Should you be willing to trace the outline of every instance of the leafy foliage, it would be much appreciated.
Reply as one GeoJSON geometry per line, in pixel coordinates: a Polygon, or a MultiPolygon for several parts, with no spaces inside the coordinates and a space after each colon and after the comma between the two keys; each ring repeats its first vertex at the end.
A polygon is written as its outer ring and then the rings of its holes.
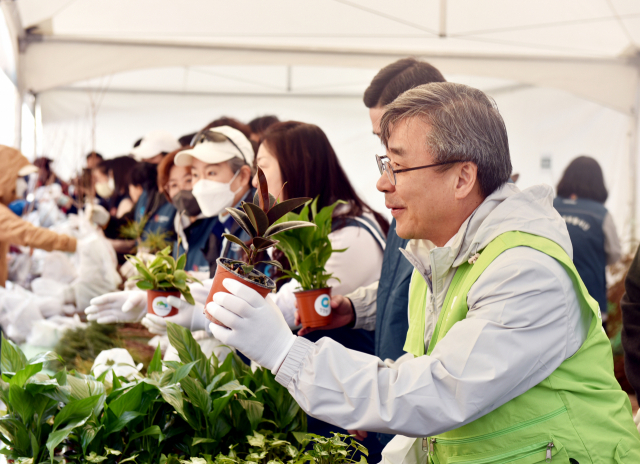
{"type": "Polygon", "coordinates": [[[139,273],[129,278],[132,281],[136,281],[139,289],[146,290],[161,290],[165,291],[178,290],[184,297],[186,301],[193,305],[195,302],[187,284],[194,282],[202,284],[199,280],[188,274],[184,269],[186,262],[186,254],[180,255],[177,261],[171,256],[171,247],[168,247],[157,253],[155,258],[147,264],[138,257],[131,255],[127,255],[126,259],[133,264],[139,273]]]}
{"type": "Polygon", "coordinates": [[[145,215],[139,220],[141,221],[128,220],[126,224],[121,226],[118,231],[121,238],[125,239],[134,240],[139,240],[143,233],[146,225],[148,221],[148,217],[145,215]]]}
{"type": "Polygon", "coordinates": [[[188,330],[168,322],[168,335],[181,360],[163,362],[158,348],[144,376],[130,382],[113,371],[112,382],[105,382],[107,371],[98,378],[63,369],[50,376],[42,371],[44,364],[59,359],[54,352],[45,353],[28,360],[17,346],[3,338],[0,353],[0,364],[3,373],[0,382],[0,398],[7,407],[6,415],[0,417],[0,439],[7,447],[1,451],[11,460],[38,463],[56,460],[112,464],[125,462],[179,464],[183,462],[206,463],[259,462],[302,463],[303,451],[291,445],[306,429],[306,416],[285,388],[276,382],[270,371],[259,368],[254,372],[233,353],[221,363],[214,357],[207,359],[188,330]]]}
{"type": "Polygon", "coordinates": [[[281,269],[280,263],[276,261],[257,261],[260,252],[265,251],[278,243],[274,236],[286,231],[301,228],[313,227],[315,225],[307,221],[279,221],[283,216],[311,200],[311,198],[299,198],[289,199],[278,203],[275,197],[268,193],[268,183],[262,170],[258,166],[258,189],[252,202],[242,202],[241,208],[225,208],[235,221],[250,237],[250,241],[246,243],[234,235],[226,233],[223,236],[243,249],[247,256],[246,263],[242,262],[240,270],[241,274],[246,276],[250,275],[256,265],[261,263],[270,264],[281,269]]]}
{"type": "Polygon", "coordinates": [[[171,239],[172,233],[167,231],[162,232],[147,231],[143,232],[142,239],[139,243],[139,249],[144,249],[151,253],[156,253],[163,250],[167,247],[171,246],[172,241],[171,239]]]}
{"type": "Polygon", "coordinates": [[[334,250],[328,236],[331,231],[333,210],[343,201],[339,201],[318,211],[317,212],[317,198],[309,205],[305,205],[299,215],[291,212],[285,216],[285,220],[292,221],[311,221],[317,226],[313,228],[288,230],[279,234],[277,248],[281,250],[290,262],[291,270],[283,270],[285,277],[289,277],[298,281],[303,290],[309,290],[325,288],[328,286],[328,280],[332,278],[332,274],[327,273],[325,269],[326,264],[332,253],[343,252],[347,249],[334,250]]]}

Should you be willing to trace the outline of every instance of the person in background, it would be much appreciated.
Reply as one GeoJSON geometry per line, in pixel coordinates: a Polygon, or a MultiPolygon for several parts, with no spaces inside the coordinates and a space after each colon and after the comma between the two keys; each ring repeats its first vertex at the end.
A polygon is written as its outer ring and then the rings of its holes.
{"type": "MultiPolygon", "coordinates": [[[[408,241],[399,237],[396,232],[396,222],[394,218],[387,235],[387,242],[384,254],[380,280],[367,287],[362,287],[343,297],[336,292],[332,298],[333,323],[325,329],[348,326],[358,329],[375,330],[375,355],[389,364],[406,354],[403,348],[408,326],[407,309],[409,293],[409,285],[413,268],[398,250],[406,248],[408,241]]],[[[380,70],[364,93],[363,101],[369,112],[373,133],[380,137],[380,119],[386,107],[404,92],[418,86],[434,82],[445,82],[445,79],[437,69],[428,63],[410,58],[404,58],[388,65],[380,70]]],[[[378,433],[377,438],[384,446],[392,439],[393,435],[378,433]]],[[[350,430],[358,439],[362,439],[368,435],[366,431],[350,430]]]]}
{"type": "MultiPolygon", "coordinates": [[[[622,315],[622,326],[621,337],[624,354],[624,367],[627,378],[636,393],[636,396],[640,395],[640,247],[639,247],[631,264],[625,279],[625,293],[622,298],[620,303],[622,315]]],[[[635,417],[635,422],[640,432],[640,410],[635,417]]]]}
{"type": "Polygon", "coordinates": [[[148,133],[141,139],[135,143],[131,153],[138,162],[142,161],[153,164],[159,164],[162,159],[166,154],[178,149],[181,145],[177,139],[167,132],[163,131],[153,131],[148,133]]]}
{"type": "MultiPolygon", "coordinates": [[[[317,210],[333,204],[339,200],[346,201],[347,205],[339,205],[334,211],[332,229],[329,238],[333,249],[347,249],[343,252],[332,254],[325,266],[326,271],[336,277],[328,282],[335,294],[345,294],[379,280],[388,223],[384,217],[370,208],[356,193],[341,165],[326,135],[318,126],[294,121],[273,124],[263,135],[257,158],[257,164],[265,173],[270,193],[280,201],[300,197],[318,198],[317,210]]],[[[373,330],[342,328],[305,333],[305,337],[314,342],[323,337],[328,337],[351,349],[373,355],[375,351],[373,330]]],[[[296,327],[299,322],[293,319],[296,311],[294,292],[300,290],[297,282],[293,280],[281,286],[274,299],[290,327],[296,327]]],[[[331,431],[347,433],[325,422],[308,417],[308,432],[329,436],[331,431]]],[[[372,436],[363,441],[369,450],[371,462],[379,462],[382,445],[372,436]]],[[[252,183],[257,187],[257,175],[252,183]]]]}
{"type": "Polygon", "coordinates": [[[96,194],[105,200],[107,210],[110,216],[118,219],[122,217],[133,209],[134,204],[129,195],[129,176],[131,171],[136,164],[135,160],[127,155],[103,161],[92,169],[92,177],[96,194]]]}
{"type": "Polygon", "coordinates": [[[280,122],[277,116],[273,115],[267,115],[255,118],[248,123],[248,125],[251,131],[250,140],[254,142],[259,143],[261,138],[267,129],[276,123],[280,122]]]}
{"type": "Polygon", "coordinates": [[[573,247],[573,261],[589,293],[599,303],[604,325],[607,317],[607,289],[605,271],[606,266],[618,262],[621,256],[621,248],[613,219],[604,205],[608,196],[601,168],[595,159],[585,156],[580,156],[573,160],[566,169],[557,187],[557,196],[554,200],[554,206],[566,223],[573,247]]]}
{"type": "Polygon", "coordinates": [[[75,238],[53,232],[45,228],[37,227],[22,219],[9,209],[8,205],[17,198],[16,194],[18,179],[32,173],[38,172],[38,168],[30,163],[19,151],[6,146],[0,145],[0,189],[0,286],[4,286],[7,278],[7,254],[10,244],[43,249],[47,251],[57,250],[71,252],[76,251],[77,243],[75,238]]]}
{"type": "Polygon", "coordinates": [[[174,234],[173,223],[176,212],[175,208],[160,191],[157,182],[158,176],[157,165],[145,162],[140,162],[135,165],[131,171],[128,190],[131,201],[135,204],[134,209],[134,221],[139,222],[146,218],[147,220],[144,230],[145,233],[150,232],[174,234]]]}
{"type": "Polygon", "coordinates": [[[92,170],[98,166],[104,159],[102,155],[101,154],[94,151],[93,151],[86,155],[86,162],[87,168],[92,170]]]}

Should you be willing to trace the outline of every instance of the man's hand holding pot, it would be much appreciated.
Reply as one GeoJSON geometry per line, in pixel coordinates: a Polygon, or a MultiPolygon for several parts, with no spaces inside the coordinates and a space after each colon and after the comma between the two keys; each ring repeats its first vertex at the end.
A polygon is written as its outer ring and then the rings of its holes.
{"type": "Polygon", "coordinates": [[[206,306],[207,312],[227,327],[223,327],[215,324],[210,324],[210,330],[216,339],[237,349],[250,359],[273,372],[279,368],[296,339],[289,328],[280,310],[269,296],[262,298],[256,291],[241,283],[230,279],[225,279],[222,284],[231,294],[219,292],[214,295],[213,301],[206,306]]]}
{"type": "MultiPolygon", "coordinates": [[[[329,330],[351,325],[355,322],[355,312],[352,304],[348,297],[340,295],[331,296],[332,322],[326,326],[318,327],[303,327],[299,330],[298,335],[303,336],[308,333],[318,330],[329,330]]],[[[301,320],[298,311],[295,312],[295,325],[297,326],[301,324],[301,320]]]]}

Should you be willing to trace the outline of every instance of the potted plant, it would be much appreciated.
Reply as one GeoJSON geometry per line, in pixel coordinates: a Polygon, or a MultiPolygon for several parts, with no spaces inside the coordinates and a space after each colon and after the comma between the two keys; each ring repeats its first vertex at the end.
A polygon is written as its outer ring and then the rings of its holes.
{"type": "MultiPolygon", "coordinates": [[[[279,221],[283,216],[306,203],[311,198],[293,198],[278,203],[273,196],[268,193],[268,186],[266,178],[262,170],[258,168],[258,187],[257,192],[252,202],[241,202],[241,208],[225,208],[237,223],[251,238],[246,242],[231,234],[226,233],[222,236],[230,241],[239,245],[244,251],[246,255],[246,261],[242,261],[225,258],[218,258],[216,271],[212,287],[206,302],[207,304],[213,299],[213,295],[218,292],[228,292],[222,284],[224,279],[229,278],[242,282],[252,288],[265,297],[276,288],[275,282],[264,274],[255,269],[256,265],[263,263],[282,268],[278,261],[259,261],[259,254],[269,249],[279,242],[273,237],[285,231],[299,228],[314,227],[314,224],[307,221],[279,221]]],[[[206,316],[214,323],[218,322],[205,311],[206,316]]]]}
{"type": "Polygon", "coordinates": [[[327,283],[333,276],[325,271],[325,266],[332,253],[345,251],[345,249],[334,250],[328,237],[331,232],[333,211],[337,205],[344,202],[339,201],[317,212],[317,197],[310,206],[306,205],[299,214],[289,213],[284,219],[294,221],[312,221],[317,227],[297,230],[290,230],[279,234],[277,248],[283,252],[290,262],[291,270],[283,270],[285,276],[297,280],[302,290],[294,293],[297,300],[297,305],[303,327],[320,327],[330,324],[332,320],[330,301],[331,289],[327,283]]]}
{"type": "Polygon", "coordinates": [[[147,309],[148,313],[164,317],[174,316],[179,310],[168,303],[168,296],[178,297],[182,294],[188,303],[196,304],[187,284],[195,282],[202,284],[199,280],[185,272],[186,254],[181,254],[176,261],[171,255],[171,247],[169,246],[157,253],[154,259],[147,263],[134,255],[127,255],[126,259],[134,265],[138,273],[128,279],[136,282],[137,287],[147,291],[147,309]]]}

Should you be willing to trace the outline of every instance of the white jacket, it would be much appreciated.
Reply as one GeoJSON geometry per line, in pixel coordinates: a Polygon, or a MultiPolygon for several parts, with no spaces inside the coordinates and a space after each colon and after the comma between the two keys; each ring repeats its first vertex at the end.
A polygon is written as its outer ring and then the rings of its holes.
{"type": "MultiPolygon", "coordinates": [[[[387,462],[422,462],[420,441],[405,437],[423,437],[451,430],[483,416],[544,380],[567,358],[576,352],[586,338],[592,314],[582,314],[571,280],[560,264],[547,255],[527,247],[517,247],[504,252],[487,268],[468,293],[469,312],[466,319],[456,324],[438,344],[432,355],[415,358],[405,354],[393,368],[388,367],[378,358],[346,349],[332,340],[325,338],[314,344],[302,338],[297,339],[277,373],[276,380],[286,386],[303,409],[310,415],[344,428],[400,434],[385,449],[383,456],[387,462]]],[[[571,243],[564,221],[552,206],[553,192],[549,186],[536,186],[521,192],[514,184],[507,184],[489,196],[463,224],[459,231],[445,247],[435,248],[431,242],[416,240],[410,242],[405,254],[424,277],[432,290],[427,298],[425,344],[429,342],[455,269],[504,232],[516,230],[547,237],[560,245],[572,257],[571,243]]]]}

